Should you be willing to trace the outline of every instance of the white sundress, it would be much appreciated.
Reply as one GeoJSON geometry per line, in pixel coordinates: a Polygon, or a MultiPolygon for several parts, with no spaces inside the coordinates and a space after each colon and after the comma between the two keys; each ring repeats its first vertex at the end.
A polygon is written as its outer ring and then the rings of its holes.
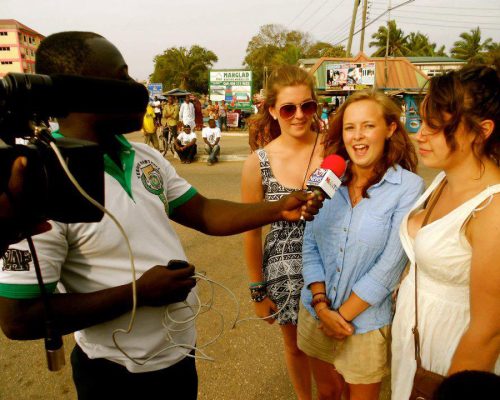
{"type": "MultiPolygon", "coordinates": [[[[392,328],[392,400],[407,400],[410,394],[416,367],[412,329],[415,320],[414,287],[415,259],[418,264],[418,304],[422,367],[439,374],[446,375],[459,342],[467,328],[470,320],[469,288],[472,250],[464,232],[465,223],[482,203],[496,193],[500,193],[500,184],[489,187],[441,218],[428,224],[419,230],[415,239],[410,238],[407,228],[408,217],[414,210],[419,209],[445,176],[444,171],[438,175],[430,186],[403,220],[400,229],[400,238],[411,263],[410,271],[401,284],[398,295],[396,312],[392,328]]],[[[500,356],[496,363],[494,372],[500,375],[500,356]]]]}

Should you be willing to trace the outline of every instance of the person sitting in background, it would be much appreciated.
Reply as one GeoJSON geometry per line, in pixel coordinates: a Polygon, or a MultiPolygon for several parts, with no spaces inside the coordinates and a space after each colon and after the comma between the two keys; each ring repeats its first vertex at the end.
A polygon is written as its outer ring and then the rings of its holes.
{"type": "Polygon", "coordinates": [[[192,162],[197,152],[197,147],[196,142],[197,138],[195,133],[191,131],[191,126],[186,124],[182,130],[178,135],[174,145],[176,151],[182,163],[186,163],[188,164],[192,162]]]}
{"type": "Polygon", "coordinates": [[[216,125],[214,119],[210,118],[208,127],[203,128],[202,133],[202,137],[205,143],[205,152],[209,155],[207,165],[211,166],[214,163],[218,161],[218,156],[220,152],[220,145],[221,131],[216,125]]]}

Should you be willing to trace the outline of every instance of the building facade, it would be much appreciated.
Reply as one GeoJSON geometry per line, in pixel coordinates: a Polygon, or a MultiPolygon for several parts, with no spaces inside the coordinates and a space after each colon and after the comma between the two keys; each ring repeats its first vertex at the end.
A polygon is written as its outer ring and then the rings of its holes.
{"type": "Polygon", "coordinates": [[[0,19],[0,79],[9,72],[26,73],[35,73],[34,63],[36,50],[44,36],[14,19],[0,19]]]}
{"type": "Polygon", "coordinates": [[[444,74],[444,73],[462,68],[467,62],[464,60],[448,57],[433,56],[435,57],[407,57],[409,61],[423,72],[429,77],[431,77],[444,74]]]}

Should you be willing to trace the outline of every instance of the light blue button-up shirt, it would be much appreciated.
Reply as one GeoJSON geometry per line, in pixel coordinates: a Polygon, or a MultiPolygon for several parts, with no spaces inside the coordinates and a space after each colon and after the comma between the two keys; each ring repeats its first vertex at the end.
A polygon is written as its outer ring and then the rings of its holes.
{"type": "Polygon", "coordinates": [[[325,282],[327,295],[331,302],[331,308],[338,309],[349,297],[352,291],[371,306],[353,320],[356,333],[364,333],[390,324],[392,320],[392,305],[391,292],[395,287],[405,266],[407,259],[399,239],[399,227],[404,216],[422,193],[424,188],[423,179],[399,166],[390,168],[379,182],[368,189],[369,198],[364,198],[352,209],[347,186],[342,185],[331,200],[325,200],[323,207],[313,221],[306,224],[303,246],[303,267],[304,285],[301,295],[301,300],[308,311],[316,317],[314,310],[310,305],[312,297],[309,285],[315,282],[325,282]]]}

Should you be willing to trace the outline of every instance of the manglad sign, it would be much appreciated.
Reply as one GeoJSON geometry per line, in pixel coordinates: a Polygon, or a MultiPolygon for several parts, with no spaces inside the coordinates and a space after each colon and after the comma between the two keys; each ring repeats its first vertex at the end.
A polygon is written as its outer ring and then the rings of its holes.
{"type": "Polygon", "coordinates": [[[209,74],[209,94],[210,100],[218,102],[224,100],[225,100],[227,104],[233,108],[251,111],[252,100],[252,71],[246,70],[211,70],[209,74]]]}

